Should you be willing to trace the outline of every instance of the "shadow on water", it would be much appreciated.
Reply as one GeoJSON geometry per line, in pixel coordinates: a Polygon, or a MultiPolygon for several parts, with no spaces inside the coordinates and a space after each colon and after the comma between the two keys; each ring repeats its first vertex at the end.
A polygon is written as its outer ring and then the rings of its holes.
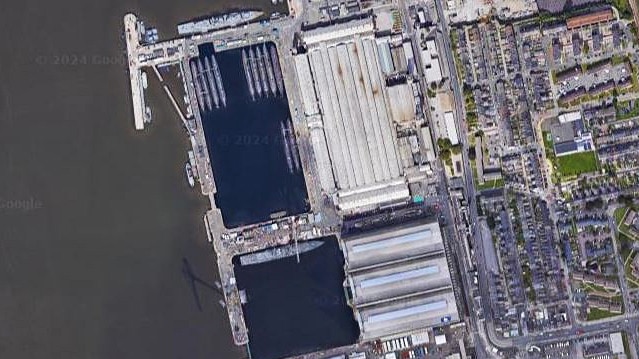
{"type": "Polygon", "coordinates": [[[188,280],[191,287],[192,293],[199,311],[203,311],[202,310],[198,289],[198,285],[202,286],[211,290],[223,298],[223,293],[220,288],[214,286],[203,280],[196,274],[194,272],[190,263],[187,258],[182,257],[182,272],[186,280],[188,280]]]}

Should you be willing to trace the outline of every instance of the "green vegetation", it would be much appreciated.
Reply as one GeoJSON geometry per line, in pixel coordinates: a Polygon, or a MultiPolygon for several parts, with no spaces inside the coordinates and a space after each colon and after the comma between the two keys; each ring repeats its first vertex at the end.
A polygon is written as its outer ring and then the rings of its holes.
{"type": "Polygon", "coordinates": [[[477,184],[476,188],[481,191],[482,190],[488,189],[503,188],[504,186],[504,180],[503,178],[499,178],[491,181],[487,181],[481,184],[477,184]]]}
{"type": "Polygon", "coordinates": [[[625,356],[629,356],[631,352],[630,351],[630,347],[629,342],[627,337],[627,333],[625,331],[623,332],[622,333],[622,340],[625,354],[627,355],[625,356]]]}
{"type": "Polygon", "coordinates": [[[558,174],[556,170],[557,166],[557,159],[554,151],[554,147],[551,133],[548,131],[542,131],[543,142],[544,144],[545,154],[547,159],[551,164],[553,169],[551,181],[556,184],[561,183],[561,178],[558,174]]]}
{"type": "Polygon", "coordinates": [[[613,66],[622,64],[623,63],[627,61],[629,61],[629,59],[628,55],[623,56],[619,55],[613,55],[611,58],[611,63],[613,66]]]}
{"type": "Polygon", "coordinates": [[[536,293],[533,286],[532,279],[532,274],[528,264],[523,264],[522,267],[522,275],[524,284],[526,288],[527,297],[530,302],[534,302],[536,299],[536,293]]]}
{"type": "MultiPolygon", "coordinates": [[[[519,213],[519,210],[517,206],[517,201],[513,198],[509,203],[509,207],[513,213],[513,219],[512,223],[513,233],[515,234],[517,246],[522,248],[525,243],[525,239],[524,237],[522,225],[519,213]]],[[[524,268],[522,265],[522,270],[524,268]]]]}
{"type": "Polygon", "coordinates": [[[471,160],[470,162],[472,171],[473,173],[473,177],[475,185],[476,187],[478,184],[479,179],[478,176],[476,162],[475,160],[471,160]]]}
{"type": "Polygon", "coordinates": [[[586,63],[581,63],[581,69],[582,73],[583,73],[587,72],[588,68],[588,64],[586,63]]]}
{"type": "Polygon", "coordinates": [[[624,19],[631,20],[632,20],[633,16],[632,15],[632,9],[631,9],[629,1],[637,1],[635,0],[608,0],[607,2],[614,6],[619,12],[620,17],[624,19]]]}
{"type": "Polygon", "coordinates": [[[589,151],[587,152],[583,152],[557,157],[557,163],[558,171],[562,178],[563,179],[567,179],[576,177],[584,173],[597,172],[599,163],[596,155],[594,151],[589,151]]]}
{"type": "Polygon", "coordinates": [[[617,120],[623,120],[639,116],[639,101],[635,100],[628,100],[630,101],[617,102],[619,101],[614,101],[616,113],[617,120]]]}
{"type": "Polygon", "coordinates": [[[625,206],[615,209],[614,213],[614,217],[619,233],[620,241],[622,240],[621,236],[624,236],[623,239],[626,239],[632,242],[634,240],[639,240],[636,234],[636,231],[624,223],[624,219],[626,214],[631,207],[625,206]]]}
{"type": "Polygon", "coordinates": [[[464,104],[466,111],[466,119],[468,127],[469,132],[471,132],[477,127],[478,123],[477,106],[474,97],[473,91],[468,86],[464,86],[463,92],[464,98],[464,104]]]}
{"type": "Polygon", "coordinates": [[[458,32],[454,28],[450,33],[450,39],[451,49],[453,54],[456,70],[459,76],[458,77],[461,81],[465,77],[463,68],[462,63],[458,49],[459,37],[458,32]]]}
{"type": "Polygon", "coordinates": [[[587,320],[590,321],[602,319],[619,315],[620,314],[610,312],[608,311],[592,307],[591,309],[590,307],[590,311],[587,316],[587,320]]]}
{"type": "Polygon", "coordinates": [[[639,288],[639,279],[633,275],[631,265],[634,259],[639,253],[633,249],[635,242],[637,239],[623,222],[624,219],[629,207],[619,207],[614,212],[614,218],[618,227],[617,246],[622,260],[624,264],[624,269],[626,281],[631,288],[639,288]]]}
{"type": "Polygon", "coordinates": [[[629,287],[634,288],[638,288],[639,286],[639,278],[633,275],[632,266],[631,267],[632,262],[637,254],[638,256],[637,252],[632,251],[624,260],[624,270],[626,281],[629,287]]]}
{"type": "Polygon", "coordinates": [[[614,210],[614,218],[617,225],[621,224],[628,210],[628,208],[626,207],[619,207],[614,210]]]}
{"type": "Polygon", "coordinates": [[[630,256],[632,251],[633,243],[634,242],[632,238],[627,235],[623,233],[619,233],[618,236],[618,240],[619,250],[623,261],[626,262],[630,256]]]}
{"type": "Polygon", "coordinates": [[[438,138],[437,143],[439,150],[440,156],[444,163],[452,168],[452,154],[461,154],[461,145],[458,144],[453,146],[449,138],[438,138]]]}
{"type": "Polygon", "coordinates": [[[583,290],[590,293],[591,292],[611,293],[612,293],[616,292],[613,290],[609,290],[605,288],[602,286],[592,283],[583,283],[582,286],[583,290]]]}

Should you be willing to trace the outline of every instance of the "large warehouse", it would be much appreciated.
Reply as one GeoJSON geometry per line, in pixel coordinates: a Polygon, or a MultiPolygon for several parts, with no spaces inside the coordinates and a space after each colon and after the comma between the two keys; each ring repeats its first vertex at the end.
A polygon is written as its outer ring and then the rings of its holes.
{"type": "Polygon", "coordinates": [[[320,184],[326,193],[334,194],[340,209],[348,211],[406,199],[410,196],[398,156],[396,135],[393,126],[394,114],[390,109],[389,92],[382,73],[372,19],[362,19],[325,28],[319,28],[305,32],[302,37],[308,52],[294,56],[304,110],[309,125],[312,143],[318,165],[320,184]]]}
{"type": "Polygon", "coordinates": [[[435,222],[391,229],[344,238],[343,247],[346,260],[347,280],[352,297],[351,301],[360,329],[362,340],[369,340],[407,333],[459,320],[456,301],[439,225],[435,222]]]}

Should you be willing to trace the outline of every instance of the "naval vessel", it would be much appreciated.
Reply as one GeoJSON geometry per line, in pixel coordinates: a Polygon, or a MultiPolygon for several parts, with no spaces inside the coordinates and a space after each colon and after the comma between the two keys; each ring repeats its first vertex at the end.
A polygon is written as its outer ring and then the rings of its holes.
{"type": "Polygon", "coordinates": [[[248,58],[247,55],[246,49],[242,49],[242,59],[243,67],[247,84],[249,88],[250,93],[253,100],[255,99],[255,91],[253,85],[252,76],[248,58]]]}
{"type": "Polygon", "coordinates": [[[204,64],[205,69],[209,87],[212,95],[213,101],[214,102],[216,107],[219,107],[219,98],[217,89],[215,84],[214,77],[208,57],[205,57],[204,64]]]}
{"type": "Polygon", "coordinates": [[[214,55],[211,55],[211,59],[213,68],[213,72],[215,76],[215,81],[217,84],[217,86],[221,102],[223,106],[226,106],[226,94],[223,85],[222,79],[219,68],[218,64],[214,55]]]}
{"type": "Polygon", "coordinates": [[[212,100],[210,95],[207,89],[204,77],[205,77],[202,66],[202,63],[201,59],[198,59],[197,64],[198,78],[201,82],[200,87],[202,89],[205,102],[207,110],[210,111],[212,110],[212,100]]]}
{"type": "Polygon", "coordinates": [[[268,96],[268,81],[267,79],[263,55],[259,46],[257,46],[256,49],[258,65],[259,65],[259,72],[260,78],[264,92],[264,94],[268,96]]]}
{"type": "Polygon", "coordinates": [[[194,21],[179,24],[177,28],[180,35],[188,35],[208,32],[214,30],[235,26],[249,22],[263,15],[263,11],[243,11],[241,12],[236,12],[194,21]]]}
{"type": "Polygon", "coordinates": [[[249,60],[251,68],[252,76],[258,95],[259,96],[261,97],[262,93],[262,89],[261,84],[259,78],[257,66],[257,61],[255,53],[253,47],[249,48],[249,60]]]}
{"type": "Polygon", "coordinates": [[[269,52],[266,47],[266,43],[265,42],[262,46],[262,51],[264,55],[264,60],[267,71],[269,83],[271,91],[271,93],[275,96],[277,95],[277,91],[276,84],[269,52]]]}
{"type": "Polygon", "coordinates": [[[286,154],[287,165],[290,173],[294,172],[294,166],[292,157],[291,146],[290,146],[288,130],[283,122],[280,123],[281,130],[282,140],[284,146],[285,156],[286,154]]]}
{"type": "Polygon", "coordinates": [[[308,252],[317,248],[324,244],[324,242],[316,240],[309,240],[311,241],[301,242],[297,244],[290,244],[265,250],[260,252],[247,254],[240,257],[240,262],[242,266],[264,263],[285,258],[308,252]]]}
{"type": "Polygon", "coordinates": [[[197,102],[200,109],[200,111],[204,111],[203,107],[204,107],[202,96],[202,90],[201,85],[199,79],[199,75],[196,68],[195,63],[193,60],[190,64],[191,71],[195,88],[197,102]]]}
{"type": "Polygon", "coordinates": [[[273,68],[275,73],[276,82],[279,93],[282,95],[284,94],[284,87],[282,74],[276,47],[273,44],[271,47],[270,45],[271,60],[273,64],[273,68]]]}

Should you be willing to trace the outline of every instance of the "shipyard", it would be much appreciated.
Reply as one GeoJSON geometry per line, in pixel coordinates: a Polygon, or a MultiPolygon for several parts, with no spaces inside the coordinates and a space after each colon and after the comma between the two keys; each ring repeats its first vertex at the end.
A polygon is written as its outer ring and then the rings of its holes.
{"type": "MultiPolygon", "coordinates": [[[[467,289],[471,250],[459,237],[453,199],[459,186],[448,180],[447,170],[437,156],[437,124],[428,113],[431,84],[448,78],[448,65],[440,61],[435,39],[429,42],[430,50],[424,50],[415,29],[419,19],[403,1],[398,4],[350,1],[322,3],[291,0],[284,11],[273,15],[250,11],[183,22],[178,27],[178,37],[165,41],[143,41],[143,23],[133,14],[126,15],[125,24],[135,130],[144,130],[152,121],[145,99],[142,73],[154,73],[162,83],[163,67],[176,67],[183,88],[165,88],[190,140],[187,175],[210,201],[210,209],[204,215],[204,225],[219,268],[220,303],[227,312],[235,344],[245,346],[251,357],[259,359],[296,358],[422,358],[428,353],[440,358],[475,356],[472,347],[485,341],[475,322],[468,319],[470,309],[462,293],[467,289]]],[[[454,131],[456,118],[447,114],[449,130],[454,131]]]]}

